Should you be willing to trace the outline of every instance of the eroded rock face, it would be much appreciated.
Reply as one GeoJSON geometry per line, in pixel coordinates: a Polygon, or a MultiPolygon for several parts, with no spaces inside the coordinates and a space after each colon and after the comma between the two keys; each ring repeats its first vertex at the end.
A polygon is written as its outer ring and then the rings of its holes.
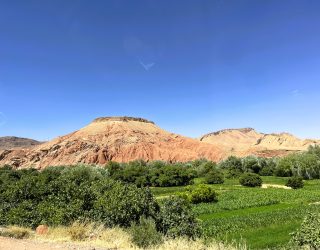
{"type": "Polygon", "coordinates": [[[229,129],[223,130],[205,135],[199,139],[201,141],[206,142],[216,146],[222,149],[225,153],[229,155],[246,156],[251,154],[264,157],[283,156],[293,152],[301,151],[306,150],[311,145],[320,145],[320,140],[309,140],[311,139],[303,140],[298,138],[288,133],[272,134],[266,134],[260,133],[251,128],[244,128],[242,129],[229,129]]]}
{"type": "Polygon", "coordinates": [[[47,166],[66,165],[71,165],[79,163],[92,164],[104,164],[108,161],[126,162],[139,159],[143,159],[147,161],[160,160],[175,162],[178,161],[187,161],[202,158],[218,161],[224,158],[224,152],[217,147],[213,145],[193,139],[185,137],[162,130],[152,122],[141,118],[121,117],[104,117],[96,119],[89,125],[79,130],[46,143],[37,146],[29,150],[13,150],[0,152],[0,165],[7,164],[11,164],[19,168],[32,166],[40,169],[47,166]]]}
{"type": "Polygon", "coordinates": [[[287,133],[277,134],[263,134],[258,132],[251,128],[237,129],[227,129],[205,135],[198,140],[189,138],[162,130],[152,122],[142,118],[124,117],[104,117],[96,119],[87,126],[77,131],[31,148],[23,148],[4,150],[0,150],[0,165],[8,164],[17,168],[28,167],[34,167],[40,169],[48,166],[67,165],[72,165],[80,163],[89,164],[98,164],[102,165],[109,161],[126,162],[134,160],[141,159],[148,161],[159,160],[174,162],[184,162],[201,158],[204,158],[215,161],[219,161],[231,155],[242,156],[254,155],[266,157],[281,156],[287,155],[288,153],[305,150],[311,145],[320,144],[319,140],[301,140],[287,133]]]}

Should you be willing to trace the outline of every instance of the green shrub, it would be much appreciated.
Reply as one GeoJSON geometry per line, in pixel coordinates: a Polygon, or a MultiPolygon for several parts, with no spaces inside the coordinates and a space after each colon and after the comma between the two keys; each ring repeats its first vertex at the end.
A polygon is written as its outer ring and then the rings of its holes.
{"type": "Polygon", "coordinates": [[[205,183],[210,184],[220,184],[224,183],[224,177],[223,173],[217,170],[212,170],[208,172],[205,176],[205,183]]]}
{"type": "Polygon", "coordinates": [[[165,235],[171,237],[186,236],[191,238],[195,238],[200,235],[200,227],[196,219],[195,215],[192,211],[190,203],[186,200],[179,197],[171,197],[164,200],[157,218],[157,225],[158,231],[162,232],[165,235]]]}
{"type": "Polygon", "coordinates": [[[162,235],[161,233],[157,231],[156,224],[154,220],[150,218],[141,217],[139,221],[139,223],[133,223],[130,228],[129,231],[132,238],[132,242],[136,245],[141,248],[146,248],[151,246],[160,244],[162,241],[162,235]]]}
{"type": "Polygon", "coordinates": [[[319,214],[315,214],[309,213],[304,220],[299,230],[296,232],[292,234],[292,238],[291,242],[295,245],[299,247],[309,247],[306,249],[320,249],[320,218],[319,214]]]}
{"type": "Polygon", "coordinates": [[[253,187],[261,186],[262,185],[262,181],[261,177],[257,174],[251,173],[246,173],[242,175],[239,180],[240,184],[244,186],[253,187]]]}
{"type": "Polygon", "coordinates": [[[189,201],[194,204],[202,203],[215,202],[217,201],[217,195],[214,189],[209,186],[209,185],[202,184],[192,188],[191,187],[187,189],[186,196],[189,201]]]}
{"type": "Polygon", "coordinates": [[[304,188],[303,187],[304,185],[303,178],[298,176],[296,176],[289,178],[287,181],[286,186],[290,187],[294,189],[304,188]]]}

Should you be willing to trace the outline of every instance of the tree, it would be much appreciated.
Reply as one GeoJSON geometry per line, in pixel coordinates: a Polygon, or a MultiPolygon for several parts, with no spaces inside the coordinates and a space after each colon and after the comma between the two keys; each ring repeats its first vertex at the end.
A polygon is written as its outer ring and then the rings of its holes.
{"type": "Polygon", "coordinates": [[[212,170],[206,174],[205,177],[205,183],[210,184],[220,184],[224,183],[224,176],[222,172],[217,170],[212,170]]]}

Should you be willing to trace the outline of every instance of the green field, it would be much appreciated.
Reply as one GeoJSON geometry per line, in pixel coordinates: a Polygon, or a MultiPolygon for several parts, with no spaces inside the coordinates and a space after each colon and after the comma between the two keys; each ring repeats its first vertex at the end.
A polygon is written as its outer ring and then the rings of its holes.
{"type": "MultiPolygon", "coordinates": [[[[229,180],[227,179],[224,184],[214,185],[210,185],[217,191],[219,201],[216,203],[204,203],[193,205],[193,209],[197,216],[202,222],[205,234],[208,239],[217,239],[230,242],[244,243],[251,249],[265,249],[269,248],[278,249],[287,244],[290,239],[290,233],[296,230],[301,224],[302,220],[309,211],[320,213],[320,180],[313,180],[305,181],[304,189],[290,190],[278,188],[250,188],[239,186],[238,180],[229,180]]],[[[166,188],[152,188],[154,195],[159,199],[185,191],[185,187],[170,187],[166,188]]],[[[286,178],[278,177],[263,177],[263,184],[271,184],[284,185],[286,182],[286,178]]],[[[203,181],[200,179],[195,179],[195,185],[203,181]]]]}

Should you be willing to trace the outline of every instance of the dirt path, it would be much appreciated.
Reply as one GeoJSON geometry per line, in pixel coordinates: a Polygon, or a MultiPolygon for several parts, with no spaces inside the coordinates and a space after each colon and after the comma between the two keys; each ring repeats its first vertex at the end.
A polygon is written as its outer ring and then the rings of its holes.
{"type": "Polygon", "coordinates": [[[287,189],[291,189],[291,187],[288,187],[284,185],[270,184],[262,184],[262,188],[278,188],[287,189]]]}
{"type": "MultiPolygon", "coordinates": [[[[106,248],[99,248],[91,246],[85,246],[77,245],[73,243],[63,243],[47,242],[43,242],[35,240],[20,240],[11,238],[1,237],[0,238],[0,250],[109,250],[106,248]]],[[[108,249],[111,250],[113,249],[108,249]]]]}

